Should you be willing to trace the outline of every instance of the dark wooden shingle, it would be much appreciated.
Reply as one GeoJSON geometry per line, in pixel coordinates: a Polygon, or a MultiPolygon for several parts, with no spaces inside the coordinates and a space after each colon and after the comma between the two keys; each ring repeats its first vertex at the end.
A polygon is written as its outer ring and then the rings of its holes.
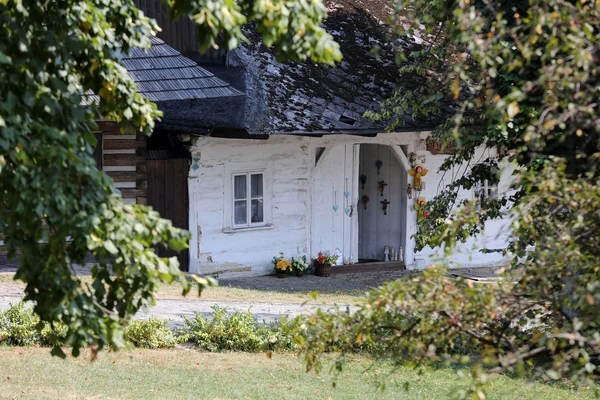
{"type": "Polygon", "coordinates": [[[183,56],[176,50],[172,48],[159,38],[151,37],[151,48],[147,50],[134,48],[123,58],[123,63],[130,75],[138,85],[139,92],[150,100],[155,102],[194,99],[205,99],[243,96],[243,94],[234,88],[228,83],[216,77],[210,72],[200,67],[193,61],[183,56]]]}

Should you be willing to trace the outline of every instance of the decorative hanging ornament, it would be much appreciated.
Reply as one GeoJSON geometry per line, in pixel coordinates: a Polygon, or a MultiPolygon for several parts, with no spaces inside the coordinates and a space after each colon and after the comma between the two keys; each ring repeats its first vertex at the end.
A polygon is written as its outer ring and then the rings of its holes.
{"type": "Polygon", "coordinates": [[[343,194],[346,199],[348,199],[350,195],[350,191],[348,189],[348,178],[346,178],[345,181],[345,190],[343,194]]]}
{"type": "Polygon", "coordinates": [[[425,210],[425,206],[427,202],[424,198],[419,198],[416,203],[414,207],[417,212],[417,220],[420,221],[424,218],[428,216],[428,212],[425,210]]]}
{"type": "Polygon", "coordinates": [[[383,205],[382,208],[384,212],[384,215],[388,215],[387,214],[388,203],[389,204],[391,203],[386,199],[384,199],[384,201],[379,202],[383,205]]]}
{"type": "Polygon", "coordinates": [[[389,185],[383,180],[381,181],[378,182],[378,184],[381,197],[382,195],[383,197],[384,193],[385,186],[389,185]]]}
{"type": "Polygon", "coordinates": [[[412,152],[411,152],[408,157],[409,158],[409,162],[411,166],[415,164],[417,156],[416,153],[412,152]]]}
{"type": "Polygon", "coordinates": [[[411,184],[409,183],[407,186],[407,195],[408,199],[412,199],[412,189],[413,189],[411,184]]]}
{"type": "Polygon", "coordinates": [[[417,191],[421,191],[423,189],[422,184],[422,176],[426,176],[428,172],[423,166],[419,164],[414,167],[414,169],[408,171],[409,175],[413,176],[414,178],[413,189],[417,191]]]}
{"type": "Polygon", "coordinates": [[[361,189],[362,188],[364,190],[366,182],[367,182],[367,176],[363,174],[363,175],[360,176],[361,189]]]}
{"type": "Polygon", "coordinates": [[[336,212],[337,212],[339,208],[339,205],[337,203],[337,191],[335,191],[334,194],[334,205],[332,207],[335,213],[336,212]]]}
{"type": "Polygon", "coordinates": [[[375,165],[377,169],[377,173],[379,176],[380,172],[381,168],[382,168],[383,162],[381,160],[377,160],[375,164],[375,165]]]}
{"type": "Polygon", "coordinates": [[[369,200],[369,196],[365,195],[363,196],[362,197],[362,201],[363,207],[366,211],[370,198],[369,200]]]}
{"type": "Polygon", "coordinates": [[[351,208],[350,207],[346,207],[344,210],[345,214],[348,216],[350,216],[351,210],[351,208]]]}

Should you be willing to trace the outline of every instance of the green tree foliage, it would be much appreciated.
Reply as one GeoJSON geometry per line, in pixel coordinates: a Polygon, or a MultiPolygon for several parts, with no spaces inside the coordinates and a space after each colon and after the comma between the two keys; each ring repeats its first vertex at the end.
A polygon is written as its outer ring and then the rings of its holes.
{"type": "Polygon", "coordinates": [[[371,293],[368,303],[353,315],[322,317],[306,322],[307,334],[302,338],[309,367],[319,366],[320,356],[335,339],[337,348],[346,352],[370,342],[381,355],[418,365],[442,362],[473,365],[474,385],[461,394],[483,399],[486,379],[493,372],[527,372],[544,379],[572,378],[593,386],[600,376],[600,188],[598,183],[600,156],[600,85],[598,65],[600,61],[600,3],[586,0],[507,1],[469,0],[447,1],[409,0],[394,2],[394,14],[390,22],[401,44],[406,36],[419,36],[424,44],[408,53],[399,48],[400,73],[423,83],[416,92],[396,92],[373,118],[391,121],[391,128],[400,123],[396,116],[411,111],[415,117],[439,115],[443,104],[453,103],[454,110],[434,133],[434,139],[456,143],[457,152],[448,158],[441,169],[446,172],[459,166],[467,171],[429,203],[429,216],[419,223],[417,251],[427,245],[444,247],[445,254],[450,254],[455,245],[482,231],[486,220],[503,216],[511,219],[510,243],[503,253],[512,260],[504,282],[482,286],[447,277],[443,269],[433,269],[411,280],[391,283],[371,293]],[[498,182],[498,166],[508,163],[516,164],[511,197],[505,196],[496,201],[456,203],[458,189],[471,189],[477,181],[498,182]],[[476,148],[504,148],[497,157],[485,160],[473,169],[476,148]]]}
{"type": "MultiPolygon", "coordinates": [[[[180,281],[186,293],[191,287],[179,270],[177,259],[159,258],[152,248],[162,244],[178,251],[188,246],[189,233],[175,228],[148,207],[124,204],[108,176],[97,169],[91,152],[96,143],[92,131],[98,118],[117,121],[125,132],[150,134],[160,113],[154,104],[142,97],[119,60],[133,47],[149,48],[149,37],[159,28],[128,0],[69,0],[54,2],[35,0],[0,0],[0,233],[11,257],[21,250],[20,267],[16,277],[26,283],[26,299],[35,302],[35,312],[46,322],[62,322],[69,328],[65,341],[77,356],[82,346],[93,345],[96,350],[109,345],[118,348],[124,345],[124,323],[141,307],[151,303],[158,282],[180,281]],[[90,284],[84,284],[74,275],[71,266],[84,263],[89,252],[97,259],[90,284]],[[100,97],[99,103],[85,105],[85,92],[93,92],[100,97]]],[[[244,38],[240,29],[243,24],[255,21],[266,45],[274,46],[280,57],[333,63],[341,58],[337,43],[318,26],[326,13],[322,3],[298,0],[267,2],[250,0],[240,1],[172,0],[167,2],[174,17],[187,15],[197,23],[204,48],[215,45],[218,35],[231,48],[244,38]]],[[[211,282],[196,277],[200,290],[211,282]]],[[[58,345],[54,354],[63,355],[58,345]]]]}
{"type": "MultiPolygon", "coordinates": [[[[398,37],[418,36],[424,44],[407,52],[402,40],[397,50],[401,64],[400,73],[424,83],[416,91],[399,91],[383,103],[382,112],[372,118],[390,120],[390,130],[403,122],[396,116],[411,111],[414,117],[439,116],[442,104],[453,103],[455,111],[445,119],[434,133],[434,138],[443,143],[453,142],[457,150],[441,167],[442,173],[466,165],[464,175],[455,180],[429,205],[431,217],[422,221],[417,239],[417,251],[427,245],[430,239],[444,229],[444,220],[457,204],[457,192],[461,189],[471,189],[478,181],[498,182],[499,165],[513,162],[526,171],[535,172],[551,156],[562,157],[567,164],[567,174],[575,178],[590,172],[597,175],[599,129],[597,112],[599,79],[597,69],[598,57],[599,11],[597,2],[581,1],[506,1],[501,3],[484,0],[480,1],[394,1],[396,13],[390,21],[398,37]],[[499,155],[483,160],[474,160],[475,150],[482,147],[501,150],[499,155]]],[[[501,209],[519,199],[521,192],[483,205],[479,224],[461,233],[462,239],[478,232],[486,220],[500,216],[501,209]]]]}

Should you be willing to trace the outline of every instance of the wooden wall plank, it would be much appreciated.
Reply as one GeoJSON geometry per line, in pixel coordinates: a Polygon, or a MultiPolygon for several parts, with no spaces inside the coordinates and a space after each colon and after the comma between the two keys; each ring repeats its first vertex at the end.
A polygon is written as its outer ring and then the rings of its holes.
{"type": "Polygon", "coordinates": [[[340,208],[343,224],[343,246],[341,249],[343,253],[343,257],[348,258],[351,256],[352,250],[352,242],[351,237],[352,225],[352,218],[346,214],[346,208],[350,207],[352,201],[352,197],[345,198],[344,192],[348,191],[352,196],[353,170],[353,163],[354,151],[352,143],[345,146],[344,159],[345,160],[344,167],[344,176],[342,192],[341,193],[340,208]]]}
{"type": "Polygon", "coordinates": [[[121,185],[121,192],[123,196],[127,201],[146,202],[146,190],[147,186],[146,173],[146,137],[142,135],[122,135],[118,124],[112,121],[96,121],[102,137],[102,153],[98,158],[97,163],[101,162],[102,168],[108,175],[112,177],[117,187],[121,185]],[[124,182],[135,183],[135,187],[122,188],[124,182]]]}
{"type": "Polygon", "coordinates": [[[174,219],[175,196],[174,195],[174,176],[175,172],[174,165],[174,160],[170,159],[164,161],[164,188],[163,190],[165,198],[164,213],[164,217],[173,221],[174,219]]]}
{"type": "Polygon", "coordinates": [[[96,133],[95,135],[97,143],[95,148],[94,149],[94,156],[96,163],[96,168],[101,170],[103,166],[103,135],[100,133],[96,133]]]}
{"type": "Polygon", "coordinates": [[[120,135],[121,133],[119,125],[116,122],[112,121],[96,121],[97,124],[99,129],[103,134],[108,135],[110,134],[115,135],[120,135]]]}
{"type": "Polygon", "coordinates": [[[114,165],[112,166],[125,165],[135,165],[140,162],[145,162],[145,159],[131,154],[104,154],[104,158],[103,161],[104,165],[109,166],[114,165]]]}
{"type": "Polygon", "coordinates": [[[126,182],[142,180],[146,180],[146,174],[142,173],[128,172],[107,172],[108,175],[112,178],[114,182],[126,182]]]}
{"type": "Polygon", "coordinates": [[[156,160],[155,179],[155,191],[154,195],[155,203],[152,205],[163,214],[165,209],[165,193],[164,189],[165,171],[165,160],[156,160]]]}
{"type": "MultiPolygon", "coordinates": [[[[176,159],[174,160],[148,160],[147,165],[148,174],[147,185],[147,203],[160,213],[163,218],[167,218],[173,221],[174,226],[185,229],[188,228],[188,211],[189,206],[187,186],[187,180],[189,165],[188,159],[176,159]]],[[[160,256],[165,257],[177,256],[179,258],[181,269],[188,270],[189,266],[189,252],[185,251],[177,253],[165,248],[160,248],[156,250],[160,256]]]]}
{"type": "Polygon", "coordinates": [[[110,150],[131,149],[135,149],[138,145],[137,141],[134,139],[125,140],[121,140],[117,139],[119,140],[105,140],[104,147],[105,150],[110,150]]]}
{"type": "Polygon", "coordinates": [[[188,216],[187,209],[188,205],[187,186],[187,180],[188,160],[182,159],[176,159],[174,162],[174,185],[173,189],[176,194],[183,194],[175,197],[176,204],[175,204],[173,221],[176,227],[187,229],[188,225],[188,216]]]}
{"type": "Polygon", "coordinates": [[[141,189],[121,188],[120,190],[122,194],[123,197],[131,198],[135,198],[139,196],[145,196],[146,194],[146,190],[141,189]]]}

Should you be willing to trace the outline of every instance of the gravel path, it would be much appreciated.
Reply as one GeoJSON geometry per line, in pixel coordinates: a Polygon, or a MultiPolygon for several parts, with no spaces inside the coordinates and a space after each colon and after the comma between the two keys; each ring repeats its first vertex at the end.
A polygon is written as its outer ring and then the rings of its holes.
{"type": "MultiPolygon", "coordinates": [[[[262,302],[222,301],[198,300],[191,299],[157,299],[156,304],[148,309],[137,314],[135,318],[146,319],[152,316],[169,320],[172,326],[179,326],[182,322],[182,316],[193,317],[196,312],[208,316],[213,312],[213,307],[227,308],[229,312],[245,312],[249,310],[255,315],[258,321],[265,322],[273,322],[285,317],[293,318],[299,315],[312,313],[320,308],[326,311],[334,310],[336,306],[326,305],[303,304],[295,303],[262,302]]],[[[0,310],[6,309],[12,304],[18,303],[24,297],[20,285],[9,283],[0,283],[0,310]]],[[[346,309],[347,305],[341,305],[342,309],[346,309]]],[[[350,306],[351,310],[356,308],[350,306]]]]}
{"type": "Polygon", "coordinates": [[[359,272],[332,274],[330,277],[325,278],[312,275],[306,275],[301,278],[289,277],[285,279],[276,279],[272,276],[264,276],[234,279],[219,279],[219,286],[228,286],[246,289],[265,290],[288,291],[295,292],[318,291],[321,293],[363,289],[367,291],[371,288],[379,286],[385,282],[396,280],[402,277],[413,275],[419,273],[418,271],[404,270],[392,270],[390,271],[364,272],[359,272]]]}
{"type": "MultiPolygon", "coordinates": [[[[325,311],[335,310],[336,306],[326,305],[304,305],[296,303],[277,303],[222,301],[183,300],[163,299],[158,299],[156,305],[146,312],[142,312],[136,315],[136,318],[145,319],[151,316],[155,316],[165,319],[169,319],[171,325],[176,326],[182,323],[182,316],[189,317],[193,317],[195,312],[208,316],[214,311],[212,307],[217,306],[221,308],[226,307],[229,312],[242,312],[251,311],[255,316],[259,322],[274,322],[283,317],[293,318],[300,315],[313,313],[320,308],[325,311]]],[[[351,305],[350,310],[357,308],[351,305]]],[[[346,306],[342,307],[345,311],[346,306]]]]}
{"type": "MultiPolygon", "coordinates": [[[[182,320],[181,316],[192,317],[196,311],[207,316],[211,314],[215,305],[221,308],[226,308],[231,312],[244,312],[250,310],[259,321],[270,322],[275,321],[285,316],[291,318],[304,314],[314,313],[319,308],[329,312],[337,307],[330,305],[324,305],[272,302],[218,301],[189,298],[185,299],[157,299],[156,305],[140,313],[135,317],[144,319],[154,316],[164,319],[168,319],[172,325],[180,325],[182,320]]],[[[301,278],[291,277],[284,279],[278,279],[272,276],[265,276],[235,279],[219,279],[219,285],[248,289],[298,292],[317,291],[322,293],[364,289],[366,291],[370,288],[379,286],[384,282],[397,279],[415,272],[409,271],[380,271],[374,272],[335,274],[327,278],[307,275],[301,278]]],[[[19,302],[23,296],[22,286],[12,283],[0,283],[0,309],[6,309],[11,304],[19,302]]],[[[15,272],[12,268],[3,265],[0,272],[15,272]]],[[[339,308],[353,310],[357,308],[343,304],[339,308]]],[[[89,273],[88,269],[82,268],[78,273],[89,273]]]]}
{"type": "MultiPolygon", "coordinates": [[[[164,319],[168,319],[172,325],[180,325],[182,320],[181,316],[192,317],[196,311],[207,316],[211,314],[215,305],[221,308],[226,308],[231,312],[244,312],[249,310],[256,316],[259,321],[270,322],[275,321],[284,316],[292,318],[302,314],[310,314],[320,308],[329,312],[337,307],[329,305],[324,305],[272,302],[218,301],[188,298],[186,299],[157,299],[156,305],[138,314],[136,318],[147,318],[154,316],[164,319]]],[[[291,277],[284,279],[278,279],[272,276],[268,276],[234,279],[219,279],[220,285],[247,289],[296,292],[318,291],[322,293],[364,289],[366,292],[369,288],[378,287],[383,283],[419,273],[415,271],[407,271],[393,270],[387,271],[334,274],[327,278],[317,277],[313,275],[307,275],[301,278],[291,277]]],[[[12,283],[0,283],[0,309],[6,309],[11,304],[19,302],[23,296],[22,286],[12,283]]],[[[341,304],[340,308],[353,310],[357,308],[341,304]]],[[[8,272],[11,270],[4,265],[0,272],[8,272]]],[[[85,274],[87,270],[83,268],[77,272],[85,274]]],[[[485,269],[478,269],[479,274],[485,269]]]]}

